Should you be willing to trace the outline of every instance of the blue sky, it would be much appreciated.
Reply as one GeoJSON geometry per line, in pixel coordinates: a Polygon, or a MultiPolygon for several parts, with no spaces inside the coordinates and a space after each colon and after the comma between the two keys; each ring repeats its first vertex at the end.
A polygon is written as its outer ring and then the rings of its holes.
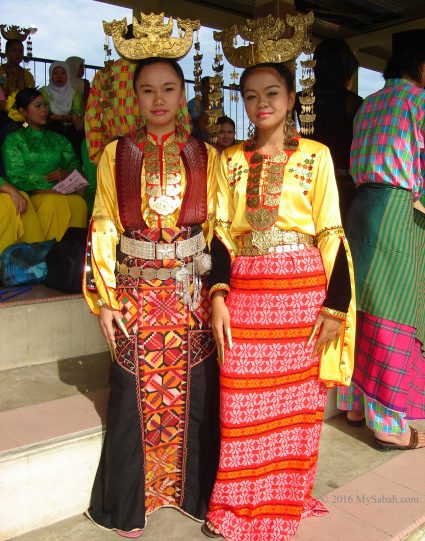
{"type": "MultiPolygon", "coordinates": [[[[132,10],[106,4],[93,0],[1,0],[1,24],[24,26],[34,26],[39,29],[33,37],[33,56],[58,60],[63,60],[69,56],[79,56],[84,58],[87,64],[103,65],[104,59],[103,47],[105,39],[101,20],[121,19],[125,17],[130,24],[132,16],[132,10]]],[[[201,52],[204,56],[202,66],[204,75],[210,75],[215,51],[215,43],[212,37],[212,29],[202,27],[199,33],[201,52]]],[[[361,70],[359,76],[359,94],[364,97],[383,86],[382,75],[368,70],[361,70]]],[[[193,79],[193,55],[189,54],[181,63],[186,79],[193,79]]],[[[237,109],[228,102],[225,106],[225,112],[237,120],[236,115],[241,115],[242,107],[239,102],[237,109]]],[[[230,73],[233,69],[225,62],[224,79],[226,86],[230,83],[230,73]]],[[[36,71],[36,84],[44,85],[44,69],[36,71]]],[[[112,45],[113,57],[118,57],[112,45]]],[[[189,99],[194,92],[189,88],[189,99]]]]}

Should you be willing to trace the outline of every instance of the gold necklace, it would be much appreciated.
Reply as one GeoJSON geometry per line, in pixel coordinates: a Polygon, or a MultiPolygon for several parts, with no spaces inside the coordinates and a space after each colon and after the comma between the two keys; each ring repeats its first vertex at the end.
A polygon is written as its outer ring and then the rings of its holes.
{"type": "Polygon", "coordinates": [[[173,214],[181,204],[181,176],[180,153],[180,147],[178,143],[185,143],[187,135],[177,133],[170,136],[165,142],[160,153],[160,149],[153,138],[148,134],[139,138],[139,142],[144,142],[144,155],[145,169],[146,191],[149,197],[148,202],[149,206],[153,211],[162,216],[167,216],[173,214]],[[165,179],[165,186],[162,180],[165,179]]]}
{"type": "Polygon", "coordinates": [[[255,140],[248,140],[245,144],[245,148],[249,169],[246,192],[246,207],[245,211],[246,219],[253,229],[258,230],[270,229],[277,220],[283,185],[285,166],[293,150],[289,149],[280,151],[275,154],[268,156],[261,154],[256,148],[256,144],[255,140]]]}

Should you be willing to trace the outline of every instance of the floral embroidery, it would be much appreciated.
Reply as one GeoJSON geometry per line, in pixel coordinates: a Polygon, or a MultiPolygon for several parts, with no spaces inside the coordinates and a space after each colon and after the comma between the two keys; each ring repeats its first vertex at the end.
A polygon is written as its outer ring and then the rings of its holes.
{"type": "Polygon", "coordinates": [[[230,189],[233,191],[236,186],[240,180],[242,175],[248,173],[248,168],[243,168],[243,165],[235,166],[233,164],[232,158],[228,156],[227,161],[227,169],[230,189]]]}
{"type": "Polygon", "coordinates": [[[313,170],[314,162],[317,154],[311,154],[311,157],[304,160],[304,163],[298,162],[295,167],[288,168],[288,172],[293,173],[294,177],[299,183],[300,187],[304,189],[303,194],[307,195],[312,183],[313,170]]]}

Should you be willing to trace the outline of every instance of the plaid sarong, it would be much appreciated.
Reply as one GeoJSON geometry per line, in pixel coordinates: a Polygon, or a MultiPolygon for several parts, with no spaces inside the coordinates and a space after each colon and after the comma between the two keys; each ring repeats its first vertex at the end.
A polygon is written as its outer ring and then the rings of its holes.
{"type": "Polygon", "coordinates": [[[425,365],[419,342],[416,338],[414,328],[403,325],[358,311],[357,324],[356,361],[352,381],[358,387],[369,397],[376,400],[386,408],[405,414],[406,419],[425,419],[425,365]]]}
{"type": "Polygon", "coordinates": [[[425,215],[413,209],[412,192],[383,184],[363,184],[358,190],[347,220],[347,235],[352,253],[355,271],[357,304],[358,310],[377,317],[413,327],[416,331],[416,337],[422,344],[424,351],[425,327],[425,215]]]}

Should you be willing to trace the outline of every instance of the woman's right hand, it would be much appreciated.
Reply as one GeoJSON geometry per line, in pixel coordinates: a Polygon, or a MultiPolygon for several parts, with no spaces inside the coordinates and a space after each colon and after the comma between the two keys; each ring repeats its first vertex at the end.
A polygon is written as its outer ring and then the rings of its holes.
{"type": "Polygon", "coordinates": [[[229,344],[229,348],[232,349],[232,343],[230,321],[230,315],[227,307],[225,303],[225,292],[221,291],[217,291],[213,294],[211,303],[212,305],[212,325],[213,335],[217,346],[218,356],[218,360],[221,367],[224,363],[224,336],[226,336],[229,344]]]}
{"type": "Polygon", "coordinates": [[[114,321],[120,320],[123,317],[119,310],[115,310],[105,305],[101,307],[99,317],[99,324],[102,332],[107,342],[111,355],[113,361],[116,357],[115,352],[116,347],[115,338],[115,334],[114,321]]]}
{"type": "Polygon", "coordinates": [[[11,190],[13,191],[9,191],[9,194],[16,208],[16,213],[19,214],[23,213],[27,210],[28,204],[28,203],[27,199],[23,196],[15,189],[11,190]]]}

